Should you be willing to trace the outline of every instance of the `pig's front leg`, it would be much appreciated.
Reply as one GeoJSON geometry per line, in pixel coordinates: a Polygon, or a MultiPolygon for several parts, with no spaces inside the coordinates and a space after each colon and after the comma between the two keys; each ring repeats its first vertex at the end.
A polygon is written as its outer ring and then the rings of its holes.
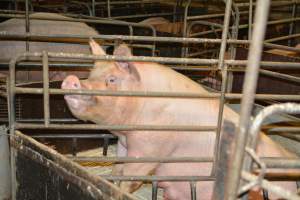
{"type": "MultiPolygon", "coordinates": [[[[126,137],[122,136],[120,136],[118,137],[117,150],[117,157],[123,157],[127,156],[127,150],[126,137]]],[[[124,164],[118,164],[114,165],[114,166],[112,170],[112,175],[122,175],[123,171],[123,168],[124,164]]]]}

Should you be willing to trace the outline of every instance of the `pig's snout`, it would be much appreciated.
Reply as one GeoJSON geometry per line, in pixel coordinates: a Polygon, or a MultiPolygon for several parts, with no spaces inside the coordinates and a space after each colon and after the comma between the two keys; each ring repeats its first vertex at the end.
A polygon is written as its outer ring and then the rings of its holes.
{"type": "Polygon", "coordinates": [[[80,89],[81,87],[80,81],[77,77],[73,75],[68,75],[70,76],[66,77],[62,83],[61,88],[64,89],[80,89]]]}

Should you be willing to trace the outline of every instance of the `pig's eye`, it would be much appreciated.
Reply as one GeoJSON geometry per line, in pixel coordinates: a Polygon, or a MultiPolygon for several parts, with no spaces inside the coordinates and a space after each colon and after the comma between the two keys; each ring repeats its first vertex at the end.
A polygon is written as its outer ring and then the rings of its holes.
{"type": "Polygon", "coordinates": [[[117,79],[117,77],[113,76],[109,76],[106,80],[106,84],[112,84],[116,83],[117,79]]]}

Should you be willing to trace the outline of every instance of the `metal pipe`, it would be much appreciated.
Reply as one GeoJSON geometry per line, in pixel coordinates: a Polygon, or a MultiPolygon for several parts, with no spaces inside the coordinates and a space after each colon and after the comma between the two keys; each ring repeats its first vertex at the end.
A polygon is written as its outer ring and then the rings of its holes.
{"type": "Polygon", "coordinates": [[[278,78],[290,81],[298,83],[300,83],[300,78],[298,77],[293,76],[289,75],[276,72],[268,71],[270,70],[265,70],[261,69],[260,72],[262,74],[277,78],[278,78]]]}
{"type": "Polygon", "coordinates": [[[255,14],[253,34],[252,40],[248,56],[248,60],[247,69],[244,82],[243,89],[243,94],[241,108],[240,119],[238,128],[238,132],[235,144],[236,144],[234,153],[233,158],[232,166],[229,170],[228,188],[226,190],[225,195],[225,199],[230,200],[234,200],[237,198],[237,194],[240,181],[239,182],[240,178],[244,153],[244,148],[247,142],[247,130],[248,130],[252,107],[254,101],[254,97],[258,76],[258,72],[260,64],[261,57],[264,38],[266,29],[266,25],[268,17],[270,4],[270,0],[258,0],[256,9],[255,14]]]}
{"type": "Polygon", "coordinates": [[[42,64],[43,62],[43,97],[44,103],[43,101],[44,109],[44,123],[45,127],[49,127],[48,126],[50,122],[50,113],[49,96],[49,72],[48,61],[48,57],[47,52],[43,51],[42,64]]]}
{"type": "Polygon", "coordinates": [[[232,0],[224,0],[226,4],[224,20],[222,35],[222,40],[220,49],[218,65],[218,69],[222,69],[224,64],[224,59],[226,48],[228,36],[229,28],[230,19],[232,3],[232,0]]]}
{"type": "Polygon", "coordinates": [[[47,129],[47,128],[51,129],[55,129],[82,130],[100,130],[121,131],[131,131],[135,130],[154,131],[182,131],[199,132],[214,131],[216,130],[216,126],[198,126],[180,125],[176,126],[166,125],[107,125],[85,124],[51,124],[50,123],[48,127],[44,127],[46,126],[42,124],[30,123],[16,123],[15,126],[18,129],[47,129]]]}
{"type": "Polygon", "coordinates": [[[249,12],[248,27],[248,40],[251,40],[252,29],[253,17],[253,0],[249,0],[249,12]]]}
{"type": "Polygon", "coordinates": [[[214,177],[206,176],[118,176],[104,175],[99,176],[110,181],[139,181],[152,182],[157,181],[162,182],[160,181],[177,182],[183,182],[192,181],[196,182],[201,181],[214,181],[214,177]]]}
{"type": "Polygon", "coordinates": [[[111,18],[111,13],[110,0],[107,0],[107,14],[108,18],[111,18]]]}
{"type": "MultiPolygon", "coordinates": [[[[27,34],[30,33],[30,28],[29,13],[29,0],[25,0],[25,11],[26,9],[25,18],[25,30],[27,34]]],[[[26,40],[26,50],[28,53],[29,49],[29,42],[30,41],[26,40]]]]}
{"type": "MultiPolygon", "coordinates": [[[[298,200],[300,200],[300,198],[297,194],[293,194],[293,193],[287,190],[283,189],[280,187],[265,180],[262,180],[260,185],[262,188],[272,192],[273,193],[285,199],[298,200]]],[[[253,182],[253,181],[257,181],[257,176],[250,174],[252,173],[244,172],[243,170],[242,174],[242,178],[245,180],[253,182]]],[[[253,35],[254,37],[254,34],[253,35]]]]}
{"type": "Polygon", "coordinates": [[[298,34],[293,34],[291,35],[278,37],[265,40],[265,42],[272,43],[272,42],[276,42],[284,40],[293,39],[291,38],[296,38],[300,37],[300,33],[296,33],[298,34]]]}
{"type": "MultiPolygon", "coordinates": [[[[184,12],[183,27],[183,38],[186,38],[187,36],[187,26],[188,18],[187,20],[188,15],[188,11],[191,1],[192,0],[188,0],[188,1],[185,6],[184,12]]],[[[185,55],[187,47],[185,45],[187,44],[182,44],[184,45],[182,49],[181,56],[182,58],[186,57],[186,53],[185,55]]]]}
{"type": "Polygon", "coordinates": [[[1,125],[3,126],[0,126],[0,178],[1,176],[0,183],[0,199],[10,199],[11,197],[11,180],[10,161],[10,157],[8,140],[9,138],[7,134],[7,130],[5,126],[1,125]]]}
{"type": "Polygon", "coordinates": [[[214,161],[213,157],[142,157],[138,158],[134,157],[89,157],[69,156],[68,158],[76,162],[107,162],[116,164],[117,163],[200,163],[198,162],[204,163],[202,162],[209,163],[214,161]]]}
{"type": "MultiPolygon", "coordinates": [[[[210,93],[206,94],[190,93],[168,92],[156,92],[134,91],[117,91],[95,90],[82,90],[60,89],[49,89],[49,94],[67,94],[86,95],[109,96],[119,96],[140,97],[144,97],[167,98],[204,98],[208,99],[215,98],[220,98],[221,95],[218,93],[210,93]]],[[[300,95],[291,95],[269,94],[257,94],[254,96],[256,100],[287,100],[300,101],[300,95]]],[[[43,94],[43,88],[25,88],[15,87],[16,94],[43,94]]],[[[225,96],[226,99],[241,99],[243,95],[234,93],[226,93],[225,96]]]]}
{"type": "MultiPolygon", "coordinates": [[[[292,18],[296,18],[297,14],[297,5],[298,4],[294,3],[292,9],[292,18]]],[[[292,35],[294,32],[294,28],[295,24],[294,20],[290,25],[289,31],[289,35],[292,35]]],[[[288,42],[288,46],[291,46],[292,44],[292,40],[289,40],[288,42]]]]}

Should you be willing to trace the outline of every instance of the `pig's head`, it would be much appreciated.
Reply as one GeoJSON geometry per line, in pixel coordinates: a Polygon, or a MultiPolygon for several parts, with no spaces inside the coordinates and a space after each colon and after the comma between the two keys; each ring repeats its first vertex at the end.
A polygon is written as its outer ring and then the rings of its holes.
{"type": "MultiPolygon", "coordinates": [[[[129,62],[99,61],[95,61],[94,67],[91,71],[88,79],[84,80],[79,80],[77,76],[73,75],[67,76],[64,80],[61,86],[62,89],[77,89],[100,90],[118,91],[121,90],[139,90],[140,77],[139,73],[134,63],[129,62]]],[[[82,95],[65,95],[64,97],[70,110],[74,116],[80,119],[92,121],[96,123],[113,123],[120,119],[127,119],[123,116],[131,112],[134,107],[133,105],[136,98],[132,97],[114,97],[104,96],[82,95]]],[[[124,43],[114,50],[114,55],[123,56],[132,56],[130,49],[124,43]]],[[[104,51],[94,40],[90,40],[90,45],[93,55],[105,55],[104,51]]]]}

